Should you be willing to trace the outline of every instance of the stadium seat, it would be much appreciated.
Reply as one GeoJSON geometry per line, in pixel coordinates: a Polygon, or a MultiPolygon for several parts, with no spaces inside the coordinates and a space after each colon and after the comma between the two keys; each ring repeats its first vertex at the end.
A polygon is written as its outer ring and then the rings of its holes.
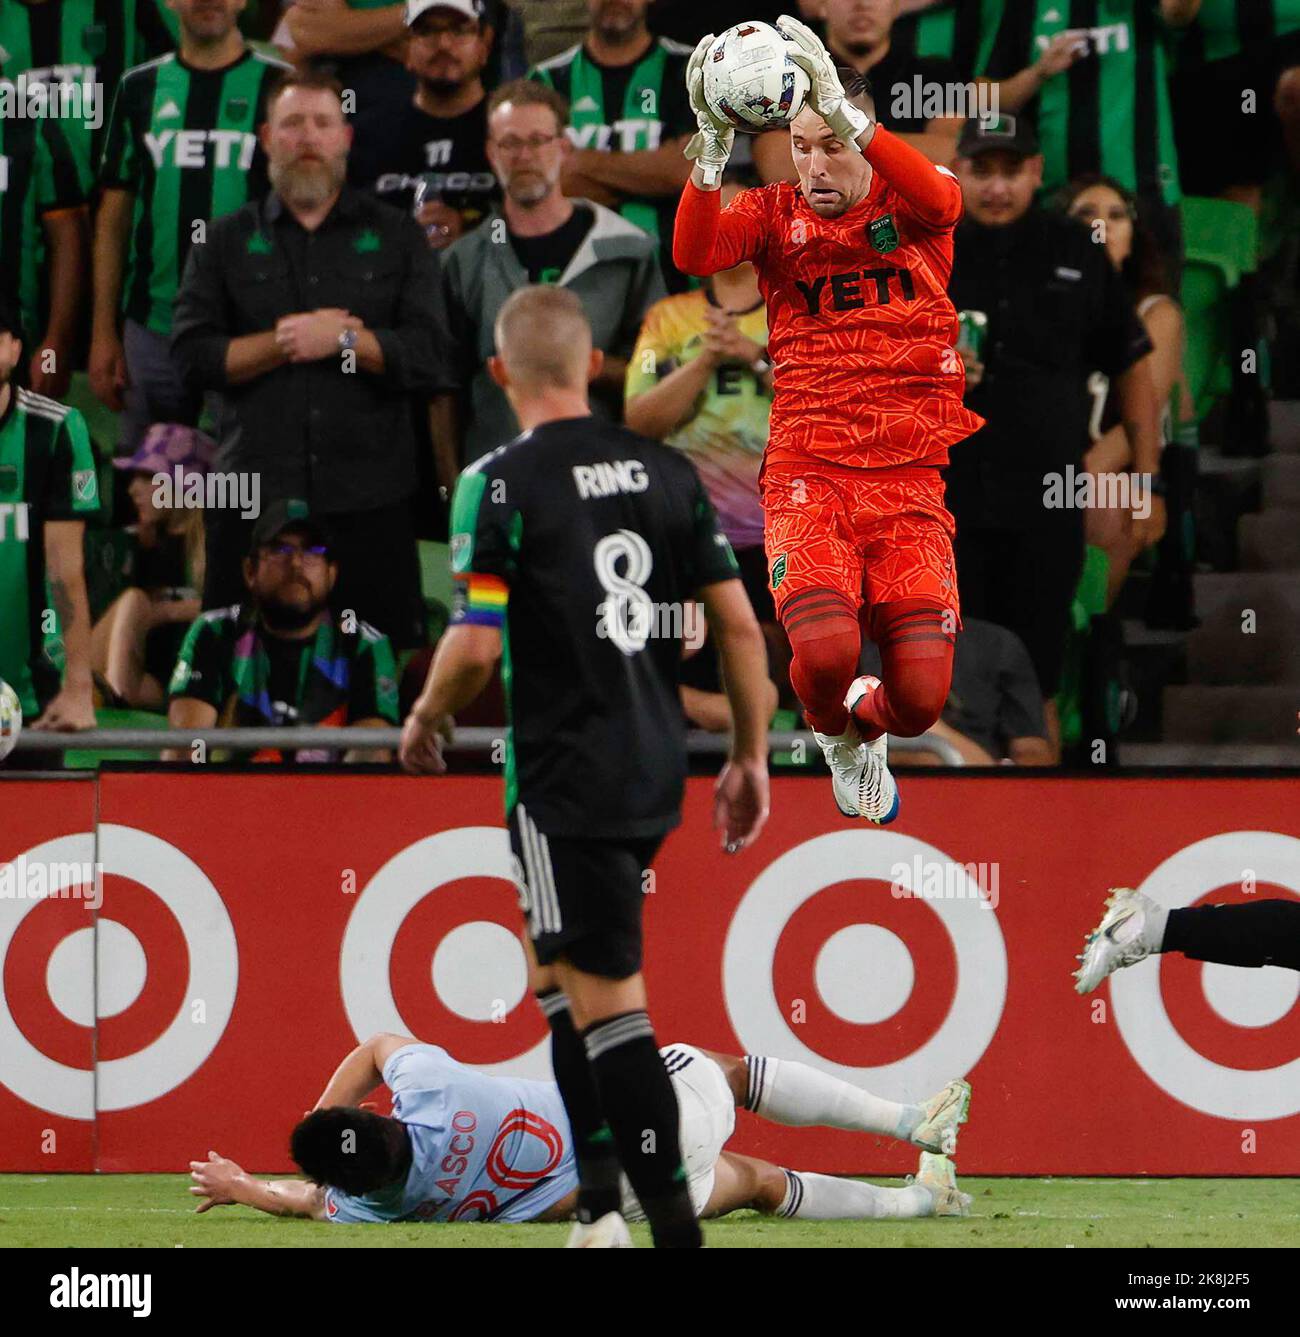
{"type": "Polygon", "coordinates": [[[1231,316],[1228,295],[1240,284],[1243,275],[1254,272],[1257,263],[1258,223],[1250,207],[1229,201],[1187,196],[1182,204],[1185,257],[1181,294],[1187,330],[1184,364],[1197,421],[1202,421],[1216,400],[1232,392],[1231,316]]]}

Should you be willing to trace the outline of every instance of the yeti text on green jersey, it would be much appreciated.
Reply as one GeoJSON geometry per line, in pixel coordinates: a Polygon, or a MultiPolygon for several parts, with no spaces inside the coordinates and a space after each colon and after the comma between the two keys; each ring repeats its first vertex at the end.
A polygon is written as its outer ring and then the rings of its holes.
{"type": "Polygon", "coordinates": [[[63,111],[57,119],[69,143],[82,195],[88,195],[92,189],[113,96],[124,71],[172,48],[176,43],[179,21],[163,0],[0,0],[0,71],[10,80],[43,85],[63,111]]]}
{"type": "Polygon", "coordinates": [[[210,220],[236,210],[266,189],[265,163],[257,138],[270,90],[289,66],[248,48],[240,58],[222,69],[202,70],[190,67],[175,53],[132,69],[123,77],[111,118],[100,176],[101,187],[131,191],[135,201],[123,298],[124,315],[159,334],[170,334],[173,300],[190,247],[201,238],[210,220]]]}

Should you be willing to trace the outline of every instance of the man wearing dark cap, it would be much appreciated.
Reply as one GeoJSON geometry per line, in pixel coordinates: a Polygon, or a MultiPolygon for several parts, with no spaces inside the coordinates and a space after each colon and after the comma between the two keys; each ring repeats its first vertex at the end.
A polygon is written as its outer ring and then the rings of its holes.
{"type": "Polygon", "coordinates": [[[1047,705],[1048,729],[1056,737],[1053,699],[1059,685],[1069,612],[1083,562],[1086,497],[1083,457],[1088,444],[1088,374],[1100,368],[1118,388],[1123,423],[1135,461],[1134,501],[1157,507],[1149,488],[1159,466],[1158,403],[1144,357],[1152,348],[1118,274],[1086,225],[1033,203],[1042,181],[1043,161],[1031,124],[1020,116],[967,121],[959,140],[955,167],[964,195],[965,217],[956,229],[949,295],[960,316],[963,334],[958,350],[966,364],[966,405],[987,420],[983,429],[953,447],[946,473],[948,505],[957,521],[956,553],[963,612],[1014,630],[1029,650],[1047,705]]]}
{"type": "MultiPolygon", "coordinates": [[[[242,574],[249,593],[246,602],[202,614],[188,632],[170,682],[169,723],[173,728],[332,726],[381,727],[397,723],[397,695],[393,654],[386,637],[350,613],[330,614],[330,596],[340,572],[328,529],[300,500],[282,500],[267,506],[255,523],[242,574]]],[[[302,749],[287,755],[272,748],[254,753],[253,760],[331,760],[332,753],[302,749]]],[[[344,760],[386,760],[388,753],[348,751],[344,760]]],[[[167,759],[189,759],[182,752],[167,759]]]]}

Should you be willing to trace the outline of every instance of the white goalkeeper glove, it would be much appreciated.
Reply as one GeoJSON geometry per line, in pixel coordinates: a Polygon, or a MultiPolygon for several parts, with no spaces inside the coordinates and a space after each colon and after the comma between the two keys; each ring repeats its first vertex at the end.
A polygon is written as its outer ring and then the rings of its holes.
{"type": "Polygon", "coordinates": [[[685,156],[700,166],[706,185],[711,187],[718,182],[729,160],[734,141],[734,128],[711,110],[704,96],[704,61],[714,40],[714,34],[707,34],[697,45],[688,62],[686,73],[686,81],[690,105],[696,117],[698,130],[684,149],[685,156]]]}
{"type": "Polygon", "coordinates": [[[867,114],[849,102],[832,58],[816,34],[800,21],[787,15],[780,15],[775,26],[788,41],[790,60],[804,70],[811,82],[806,104],[822,118],[840,141],[860,153],[857,139],[873,122],[867,114]]]}

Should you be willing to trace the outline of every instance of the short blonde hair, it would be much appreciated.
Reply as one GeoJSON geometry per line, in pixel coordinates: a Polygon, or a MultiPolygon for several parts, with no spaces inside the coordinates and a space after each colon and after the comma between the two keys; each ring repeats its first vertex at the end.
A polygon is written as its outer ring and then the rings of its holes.
{"type": "Polygon", "coordinates": [[[551,285],[529,285],[514,292],[503,305],[496,318],[494,329],[496,348],[512,380],[528,385],[576,388],[586,386],[588,362],[592,343],[590,326],[580,300],[571,290],[551,285]]]}

